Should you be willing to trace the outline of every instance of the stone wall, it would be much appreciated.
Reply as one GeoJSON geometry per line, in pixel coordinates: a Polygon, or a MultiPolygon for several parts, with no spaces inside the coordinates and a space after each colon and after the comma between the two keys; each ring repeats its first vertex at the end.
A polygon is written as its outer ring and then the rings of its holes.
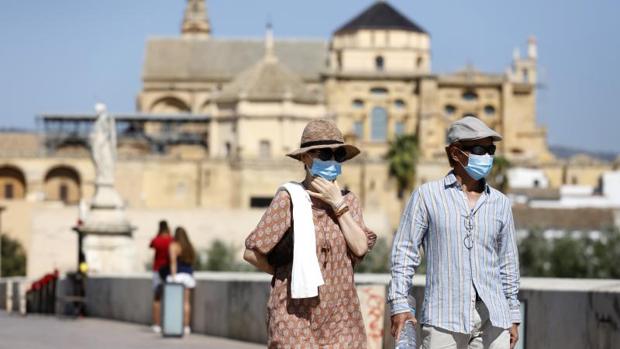
{"type": "MultiPolygon", "coordinates": [[[[522,339],[525,348],[610,349],[620,341],[620,280],[591,280],[569,279],[523,278],[520,296],[525,308],[522,339]]],[[[266,343],[265,309],[269,291],[269,276],[257,273],[197,273],[197,286],[193,294],[192,328],[195,332],[253,342],[266,343]]],[[[151,322],[151,282],[149,273],[130,277],[104,276],[89,278],[87,288],[87,308],[90,316],[140,323],[146,325],[151,322]]],[[[389,333],[389,315],[384,300],[389,274],[358,274],[356,280],[369,342],[369,348],[393,348],[393,342],[389,333]]],[[[423,301],[424,276],[415,277],[414,291],[420,309],[423,301]]]]}

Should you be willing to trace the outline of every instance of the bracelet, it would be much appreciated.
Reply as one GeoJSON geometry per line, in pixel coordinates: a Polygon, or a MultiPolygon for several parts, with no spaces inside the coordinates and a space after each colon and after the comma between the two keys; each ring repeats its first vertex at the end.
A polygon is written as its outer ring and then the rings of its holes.
{"type": "Polygon", "coordinates": [[[344,214],[349,211],[349,209],[348,205],[345,204],[343,207],[338,209],[339,210],[335,212],[336,217],[339,218],[344,214]]]}
{"type": "Polygon", "coordinates": [[[333,211],[337,211],[340,210],[340,209],[346,202],[345,198],[343,197],[340,202],[336,205],[335,205],[333,209],[335,210],[333,211]]]}

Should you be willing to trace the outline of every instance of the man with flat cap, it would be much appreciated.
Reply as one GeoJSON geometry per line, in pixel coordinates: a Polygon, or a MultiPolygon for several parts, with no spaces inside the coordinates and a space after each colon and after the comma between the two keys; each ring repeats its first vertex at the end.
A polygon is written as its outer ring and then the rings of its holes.
{"type": "Polygon", "coordinates": [[[511,205],[507,197],[487,184],[485,177],[490,173],[496,148],[495,143],[503,138],[477,118],[469,116],[452,123],[448,131],[447,156],[452,169],[443,179],[422,185],[411,195],[394,239],[391,258],[392,264],[388,300],[391,310],[392,335],[398,336],[407,319],[416,323],[413,306],[408,303],[408,296],[412,290],[412,278],[421,261],[422,248],[427,262],[426,283],[421,319],[422,329],[422,349],[447,348],[463,349],[468,348],[513,349],[518,339],[518,326],[521,320],[518,296],[520,278],[517,247],[511,205]]]}

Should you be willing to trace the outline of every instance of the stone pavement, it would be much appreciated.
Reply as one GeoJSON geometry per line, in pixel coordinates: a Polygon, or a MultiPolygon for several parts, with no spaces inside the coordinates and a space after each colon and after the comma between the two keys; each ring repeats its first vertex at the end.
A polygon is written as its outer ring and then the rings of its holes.
{"type": "Polygon", "coordinates": [[[0,349],[53,349],[57,348],[68,349],[143,349],[184,348],[217,349],[251,349],[264,348],[264,345],[241,342],[195,334],[180,339],[174,338],[164,338],[151,332],[148,327],[134,324],[89,318],[81,319],[67,319],[48,316],[29,315],[25,317],[13,314],[9,315],[4,312],[0,311],[0,349]]]}

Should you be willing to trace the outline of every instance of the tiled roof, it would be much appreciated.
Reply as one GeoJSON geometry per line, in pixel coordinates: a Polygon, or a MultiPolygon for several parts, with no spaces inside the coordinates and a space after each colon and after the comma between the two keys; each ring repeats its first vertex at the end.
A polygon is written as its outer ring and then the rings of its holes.
{"type": "MultiPolygon", "coordinates": [[[[264,40],[224,39],[209,39],[181,38],[157,38],[151,39],[147,42],[143,75],[144,81],[229,81],[243,71],[260,61],[265,55],[265,47],[264,40]]],[[[281,62],[306,81],[318,81],[321,73],[325,68],[327,56],[327,42],[320,40],[276,40],[274,49],[281,62]]]]}
{"type": "Polygon", "coordinates": [[[317,97],[310,93],[306,87],[302,79],[292,71],[282,64],[276,59],[264,59],[240,74],[229,84],[225,86],[218,98],[221,101],[228,101],[237,100],[241,98],[251,101],[280,101],[285,99],[305,103],[317,103],[317,97]]]}
{"type": "Polygon", "coordinates": [[[424,29],[412,21],[389,4],[383,1],[378,1],[365,10],[360,14],[345,24],[336,31],[336,34],[364,29],[397,29],[423,33],[427,33],[424,29]]]}

